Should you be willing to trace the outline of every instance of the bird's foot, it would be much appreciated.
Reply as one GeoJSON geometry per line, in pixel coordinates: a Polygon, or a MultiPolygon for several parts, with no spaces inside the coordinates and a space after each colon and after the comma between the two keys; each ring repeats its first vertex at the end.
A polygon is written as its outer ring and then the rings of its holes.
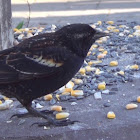
{"type": "MultiPolygon", "coordinates": [[[[11,116],[10,119],[12,119],[14,117],[22,118],[27,117],[25,118],[32,117],[41,117],[39,115],[30,113],[31,112],[26,112],[28,113],[18,113],[11,116]]],[[[49,114],[53,114],[54,111],[50,110],[43,110],[39,112],[45,115],[46,113],[46,115],[49,114]]]]}
{"type": "Polygon", "coordinates": [[[39,127],[46,126],[47,126],[47,127],[51,125],[56,126],[66,126],[71,125],[77,122],[80,122],[78,121],[64,120],[56,120],[52,119],[50,122],[50,120],[47,122],[40,122],[34,123],[30,126],[36,125],[36,123],[39,127]]]}
{"type": "Polygon", "coordinates": [[[14,117],[22,118],[25,117],[31,117],[33,115],[31,114],[27,112],[28,113],[21,114],[19,113],[18,115],[18,113],[11,116],[10,119],[12,119],[14,117]]]}

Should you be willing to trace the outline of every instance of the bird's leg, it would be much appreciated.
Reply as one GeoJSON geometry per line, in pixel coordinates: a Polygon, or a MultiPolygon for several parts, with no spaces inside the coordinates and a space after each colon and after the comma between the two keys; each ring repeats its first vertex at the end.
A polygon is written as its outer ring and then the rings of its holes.
{"type": "Polygon", "coordinates": [[[54,118],[54,116],[52,117],[53,116],[49,116],[49,114],[53,114],[53,112],[51,111],[45,111],[47,110],[43,111],[38,111],[31,106],[31,104],[25,106],[28,111],[28,113],[24,114],[16,114],[12,116],[23,117],[28,116],[30,115],[31,117],[31,115],[35,117],[41,117],[47,120],[47,122],[42,122],[44,123],[38,122],[40,123],[35,123],[32,125],[37,124],[39,126],[46,126],[50,125],[61,126],[66,126],[70,124],[74,124],[74,123],[79,121],[75,121],[65,120],[59,121],[54,118]]]}
{"type": "Polygon", "coordinates": [[[38,111],[30,106],[27,106],[27,110],[33,115],[34,115],[38,117],[43,117],[41,118],[47,119],[47,122],[39,123],[41,122],[37,123],[35,123],[32,125],[37,124],[39,125],[37,126],[45,126],[48,125],[46,126],[50,125],[61,126],[66,126],[70,124],[74,124],[75,122],[79,122],[77,121],[64,120],[60,121],[56,120],[55,118],[47,115],[43,113],[38,111]]]}
{"type": "MultiPolygon", "coordinates": [[[[35,115],[35,113],[32,113],[33,111],[29,111],[30,110],[31,105],[27,105],[27,106],[25,106],[28,111],[28,112],[25,112],[25,113],[17,113],[17,114],[15,114],[10,117],[10,119],[14,117],[22,118],[22,117],[40,117],[39,115],[35,115]],[[29,109],[28,108],[29,108],[29,109]]],[[[40,111],[41,113],[44,113],[44,114],[53,114],[54,111],[51,110],[42,110],[42,111],[40,111]]],[[[35,110],[33,107],[32,110],[34,109],[35,110]]],[[[39,111],[38,112],[39,112],[39,111]]]]}

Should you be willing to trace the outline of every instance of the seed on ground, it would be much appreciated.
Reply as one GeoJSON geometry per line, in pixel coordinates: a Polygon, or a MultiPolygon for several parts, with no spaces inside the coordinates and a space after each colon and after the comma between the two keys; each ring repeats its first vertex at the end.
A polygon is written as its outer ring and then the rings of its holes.
{"type": "Polygon", "coordinates": [[[44,100],[49,101],[53,98],[52,95],[53,94],[49,94],[44,96],[44,100]]]}
{"type": "Polygon", "coordinates": [[[114,119],[116,116],[114,112],[113,111],[109,111],[107,114],[107,118],[110,119],[114,119]]]}
{"type": "Polygon", "coordinates": [[[53,105],[55,106],[51,106],[51,110],[58,111],[58,112],[62,111],[62,106],[61,106],[53,105]]]}
{"type": "Polygon", "coordinates": [[[137,108],[139,106],[137,104],[131,103],[132,104],[127,104],[126,106],[126,110],[127,108],[128,110],[137,108]]]}
{"type": "Polygon", "coordinates": [[[110,66],[117,66],[118,64],[118,62],[116,61],[111,61],[110,64],[110,66]]]}
{"type": "Polygon", "coordinates": [[[137,102],[140,103],[140,96],[137,97],[137,102]]]}
{"type": "Polygon", "coordinates": [[[57,113],[56,115],[56,119],[59,119],[57,120],[68,118],[70,114],[66,112],[60,112],[62,113],[57,113]]]}

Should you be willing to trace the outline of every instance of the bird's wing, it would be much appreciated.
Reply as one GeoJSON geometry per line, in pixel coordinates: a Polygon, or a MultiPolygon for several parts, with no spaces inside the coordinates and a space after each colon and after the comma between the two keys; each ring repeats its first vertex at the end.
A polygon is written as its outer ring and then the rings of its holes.
{"type": "Polygon", "coordinates": [[[26,51],[10,52],[6,57],[5,63],[4,61],[0,62],[0,84],[5,83],[18,82],[22,80],[26,80],[36,78],[45,77],[49,77],[56,76],[61,72],[63,72],[63,67],[65,64],[65,63],[71,54],[71,52],[70,52],[64,48],[60,47],[49,47],[46,49],[34,49],[26,51]]]}

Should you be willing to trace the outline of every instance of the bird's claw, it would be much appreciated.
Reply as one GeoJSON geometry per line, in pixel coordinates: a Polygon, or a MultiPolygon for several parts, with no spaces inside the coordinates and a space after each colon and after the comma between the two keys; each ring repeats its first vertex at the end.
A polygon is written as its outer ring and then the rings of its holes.
{"type": "MultiPolygon", "coordinates": [[[[18,113],[13,115],[9,118],[12,119],[14,117],[22,118],[23,117],[27,117],[34,116],[30,113],[18,114],[18,113]]],[[[51,110],[43,110],[39,112],[42,112],[40,113],[47,114],[53,114],[54,111],[53,110],[49,111],[51,110]]],[[[38,117],[40,116],[35,116],[38,117]]]]}
{"type": "Polygon", "coordinates": [[[52,110],[43,110],[39,112],[42,112],[40,113],[47,114],[53,114],[54,111],[52,110]]]}
{"type": "Polygon", "coordinates": [[[61,121],[55,120],[51,122],[37,122],[32,124],[31,126],[36,125],[40,126],[38,127],[47,126],[53,125],[56,126],[66,126],[71,125],[77,122],[80,122],[78,121],[64,120],[61,121]]]}
{"type": "Polygon", "coordinates": [[[13,117],[23,118],[21,117],[28,117],[33,116],[29,113],[24,113],[26,114],[15,114],[10,117],[11,120],[13,117]]]}

